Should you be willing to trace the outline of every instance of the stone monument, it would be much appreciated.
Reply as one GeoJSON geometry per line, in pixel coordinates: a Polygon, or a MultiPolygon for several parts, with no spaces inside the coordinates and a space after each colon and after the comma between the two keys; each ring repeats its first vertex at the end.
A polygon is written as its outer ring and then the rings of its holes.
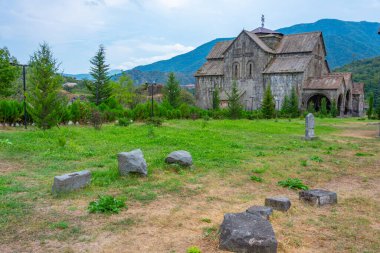
{"type": "Polygon", "coordinates": [[[306,116],[305,123],[305,140],[312,140],[318,138],[315,135],[314,129],[315,127],[315,122],[314,115],[311,113],[310,113],[306,116]]]}

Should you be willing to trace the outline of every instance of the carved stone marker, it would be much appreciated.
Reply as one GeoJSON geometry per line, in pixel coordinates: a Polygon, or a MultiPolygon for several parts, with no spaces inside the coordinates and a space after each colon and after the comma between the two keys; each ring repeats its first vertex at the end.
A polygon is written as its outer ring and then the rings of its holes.
{"type": "Polygon", "coordinates": [[[258,214],[260,215],[264,218],[268,220],[270,215],[272,214],[273,210],[271,207],[263,206],[252,206],[245,211],[248,213],[254,214],[258,214]]]}
{"type": "Polygon", "coordinates": [[[271,223],[260,215],[244,212],[242,213],[228,213],[224,215],[224,219],[220,229],[220,238],[219,247],[220,249],[234,252],[259,253],[277,253],[277,242],[271,223]]]}
{"type": "Polygon", "coordinates": [[[82,171],[81,171],[54,177],[54,182],[52,188],[52,192],[55,193],[59,193],[72,191],[86,186],[90,183],[91,179],[91,175],[90,171],[86,170],[82,171]]]}
{"type": "Polygon", "coordinates": [[[291,202],[290,202],[289,198],[285,197],[270,197],[265,199],[265,206],[268,206],[273,208],[274,210],[286,212],[291,206],[291,202]]]}
{"type": "Polygon", "coordinates": [[[130,172],[134,172],[139,173],[145,176],[147,176],[148,172],[147,169],[147,165],[142,152],[139,148],[130,152],[123,152],[118,154],[118,163],[119,173],[121,176],[125,176],[129,174],[130,172]]]}
{"type": "Polygon", "coordinates": [[[334,192],[318,189],[315,189],[311,190],[303,191],[299,192],[299,199],[309,203],[313,205],[320,206],[334,204],[338,203],[337,202],[337,194],[334,192]]]}
{"type": "Polygon", "coordinates": [[[315,125],[315,121],[314,116],[312,113],[310,113],[306,116],[305,121],[305,140],[312,140],[318,138],[315,135],[314,129],[315,125]]]}

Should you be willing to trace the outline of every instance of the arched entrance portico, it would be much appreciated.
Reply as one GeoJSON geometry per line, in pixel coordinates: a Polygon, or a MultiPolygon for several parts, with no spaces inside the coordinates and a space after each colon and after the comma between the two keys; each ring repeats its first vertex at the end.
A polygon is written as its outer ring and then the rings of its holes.
{"type": "Polygon", "coordinates": [[[328,97],[322,94],[316,94],[312,96],[308,99],[307,106],[307,108],[309,108],[313,105],[315,111],[317,112],[321,110],[322,100],[324,98],[326,99],[326,103],[327,111],[330,111],[331,106],[331,102],[328,98],[328,97]]]}
{"type": "Polygon", "coordinates": [[[349,89],[346,93],[345,100],[345,105],[344,114],[347,115],[351,114],[351,110],[350,106],[351,102],[351,92],[349,89]]]}

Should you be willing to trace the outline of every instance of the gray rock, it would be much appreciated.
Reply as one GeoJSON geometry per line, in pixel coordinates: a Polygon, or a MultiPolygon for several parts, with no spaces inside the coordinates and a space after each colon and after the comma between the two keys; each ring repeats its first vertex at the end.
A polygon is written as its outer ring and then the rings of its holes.
{"type": "Polygon", "coordinates": [[[286,212],[291,206],[291,202],[290,202],[289,198],[285,197],[270,197],[265,199],[265,206],[267,206],[271,207],[275,210],[282,211],[286,212]]]}
{"type": "Polygon", "coordinates": [[[130,152],[123,152],[118,154],[118,163],[119,173],[121,176],[125,176],[132,172],[138,173],[147,176],[148,172],[147,169],[147,165],[142,152],[139,148],[130,152]]]}
{"type": "Polygon", "coordinates": [[[310,113],[306,116],[305,121],[305,140],[312,140],[318,138],[315,135],[314,129],[315,127],[315,122],[314,115],[311,113],[310,113]]]}
{"type": "Polygon", "coordinates": [[[90,183],[91,179],[91,175],[90,171],[86,170],[82,171],[81,171],[54,177],[54,182],[52,188],[52,192],[55,193],[59,193],[72,191],[86,186],[90,183]]]}
{"type": "Polygon", "coordinates": [[[73,125],[74,124],[73,121],[70,120],[68,123],[68,125],[73,125]]]}
{"type": "Polygon", "coordinates": [[[224,219],[220,229],[220,236],[219,249],[244,253],[273,253],[277,252],[277,241],[272,227],[270,222],[258,215],[245,212],[243,213],[228,213],[224,215],[224,219]]]}
{"type": "Polygon", "coordinates": [[[182,166],[191,166],[192,164],[192,157],[190,153],[186,151],[181,150],[179,151],[175,151],[171,153],[166,157],[165,162],[170,164],[174,163],[178,164],[182,166]]]}
{"type": "Polygon", "coordinates": [[[303,191],[299,192],[299,199],[309,203],[313,205],[320,206],[328,205],[333,204],[337,204],[337,194],[334,192],[329,191],[320,189],[315,189],[311,190],[303,191]]]}
{"type": "Polygon", "coordinates": [[[268,220],[270,215],[272,214],[273,210],[271,207],[263,206],[253,206],[249,208],[245,211],[252,214],[256,214],[260,215],[264,218],[268,220]]]}

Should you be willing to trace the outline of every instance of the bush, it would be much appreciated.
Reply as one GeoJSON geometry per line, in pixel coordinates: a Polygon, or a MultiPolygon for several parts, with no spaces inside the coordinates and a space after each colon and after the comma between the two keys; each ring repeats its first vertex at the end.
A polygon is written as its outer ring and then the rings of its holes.
{"type": "Polygon", "coordinates": [[[191,247],[190,246],[187,250],[187,253],[201,253],[201,251],[198,247],[194,246],[191,247]]]}
{"type": "Polygon", "coordinates": [[[288,179],[277,182],[279,183],[277,184],[283,187],[288,187],[290,189],[297,189],[308,190],[309,188],[308,186],[304,185],[302,181],[300,179],[296,178],[288,178],[288,179]]]}
{"type": "Polygon", "coordinates": [[[128,126],[133,123],[133,120],[126,118],[119,118],[118,121],[118,125],[121,126],[128,126]]]}
{"type": "Polygon", "coordinates": [[[90,202],[88,208],[89,212],[92,213],[119,213],[122,208],[126,208],[126,205],[124,201],[119,199],[114,198],[113,196],[106,195],[104,196],[99,196],[99,199],[95,201],[90,202]]]}
{"type": "Polygon", "coordinates": [[[163,121],[163,119],[158,117],[154,117],[152,118],[148,118],[150,119],[146,120],[146,122],[148,125],[152,125],[158,127],[162,125],[163,121]]]}
{"type": "Polygon", "coordinates": [[[102,125],[103,121],[101,112],[95,108],[93,108],[91,114],[91,123],[95,129],[100,129],[102,125]]]}
{"type": "Polygon", "coordinates": [[[21,121],[23,113],[23,104],[15,100],[1,100],[0,103],[0,122],[6,123],[10,124],[10,125],[21,121]]]}

